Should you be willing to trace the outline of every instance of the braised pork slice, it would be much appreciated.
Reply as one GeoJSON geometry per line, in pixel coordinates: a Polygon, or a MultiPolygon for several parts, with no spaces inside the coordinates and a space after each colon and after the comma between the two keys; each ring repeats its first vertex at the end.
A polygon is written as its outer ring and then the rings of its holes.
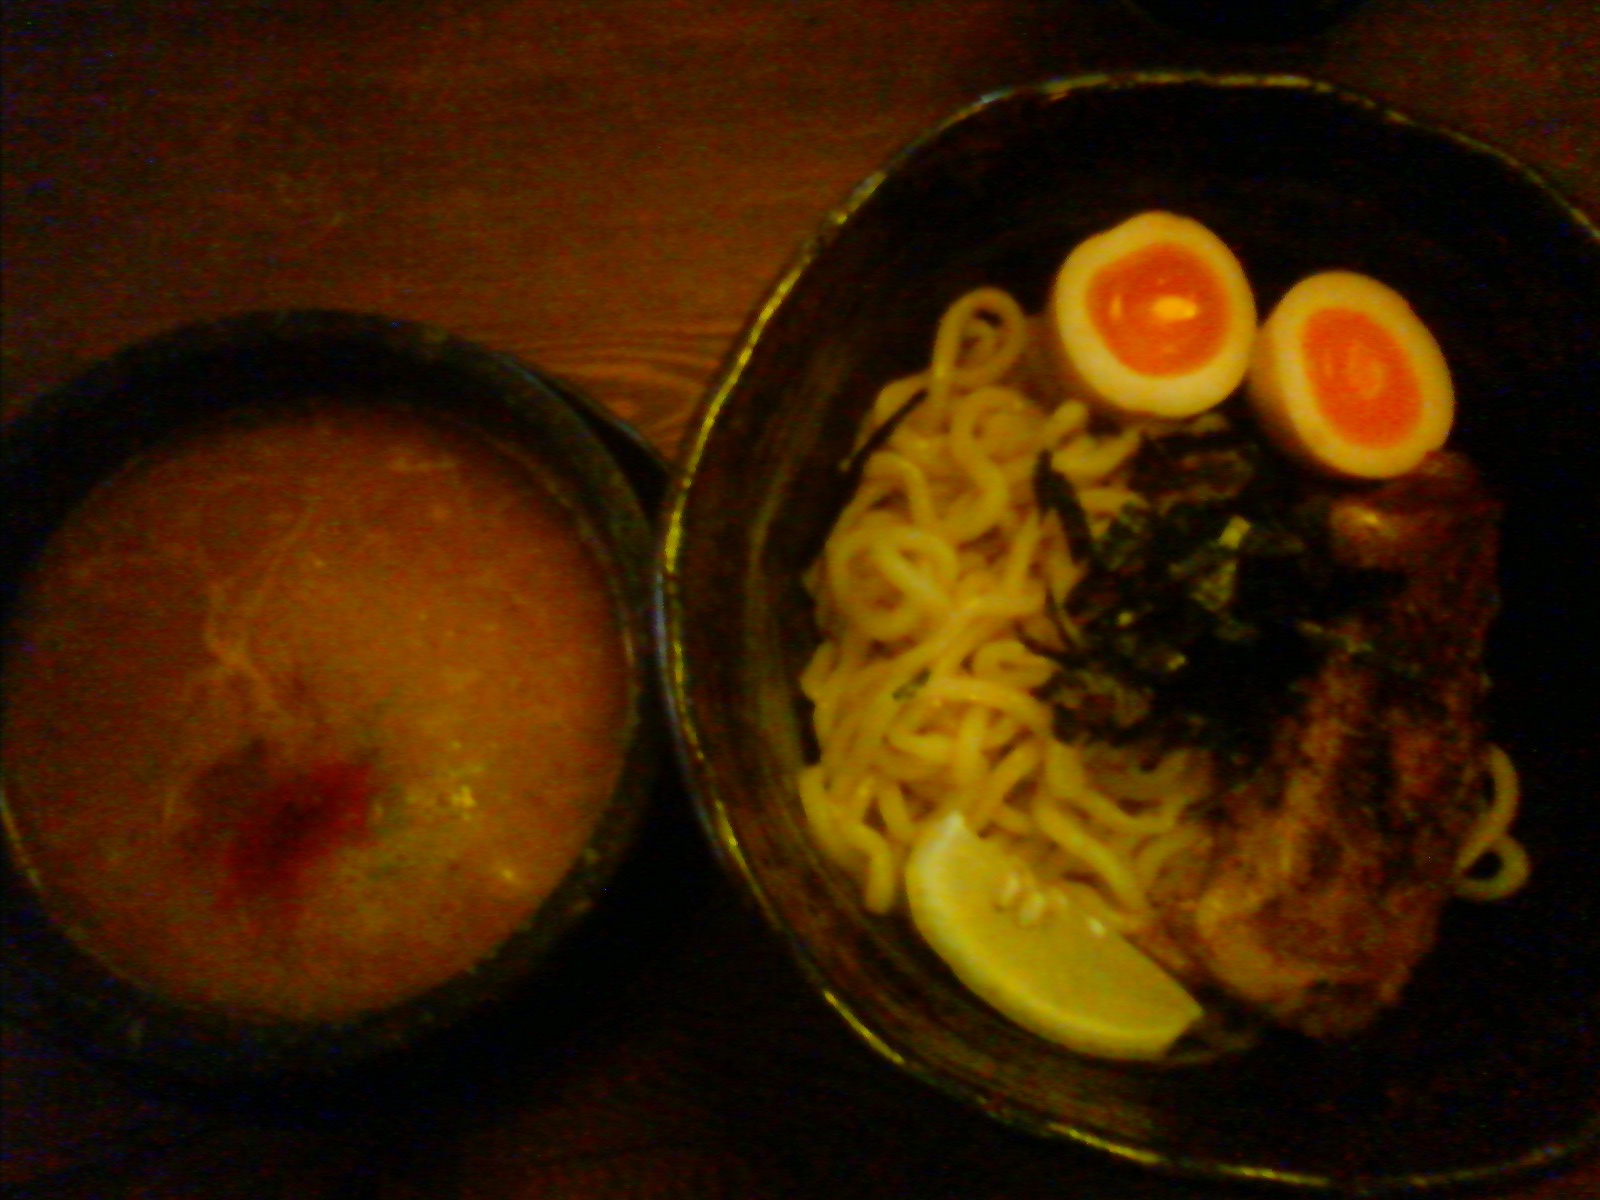
{"type": "Polygon", "coordinates": [[[1395,591],[1361,614],[1344,618],[1336,645],[1315,674],[1298,685],[1298,699],[1275,728],[1264,765],[1227,791],[1207,820],[1205,848],[1163,878],[1155,895],[1164,928],[1145,939],[1145,948],[1182,978],[1229,992],[1279,1022],[1318,1037],[1358,1030],[1399,997],[1416,964],[1433,945],[1441,909],[1452,893],[1457,854],[1480,809],[1484,750],[1482,645],[1495,608],[1498,509],[1465,459],[1441,451],[1411,475],[1335,499],[1329,517],[1333,555],[1349,565],[1397,571],[1404,578],[1395,591]]]}

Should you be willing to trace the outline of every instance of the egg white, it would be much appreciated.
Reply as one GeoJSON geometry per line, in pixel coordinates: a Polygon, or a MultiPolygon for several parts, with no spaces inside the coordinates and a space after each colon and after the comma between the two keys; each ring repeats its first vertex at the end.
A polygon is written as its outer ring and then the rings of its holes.
{"type": "Polygon", "coordinates": [[[1275,307],[1256,340],[1246,390],[1267,434],[1286,452],[1321,472],[1352,478],[1382,479],[1407,473],[1447,440],[1454,417],[1454,391],[1449,369],[1436,339],[1402,296],[1374,278],[1348,271],[1330,271],[1307,277],[1295,285],[1275,307]],[[1301,341],[1305,323],[1314,313],[1331,307],[1362,312],[1394,337],[1417,377],[1422,408],[1415,426],[1397,441],[1383,445],[1365,445],[1351,440],[1332,423],[1315,398],[1301,341]]]}
{"type": "Polygon", "coordinates": [[[1120,416],[1175,419],[1193,416],[1218,404],[1238,387],[1249,365],[1256,324],[1254,296],[1238,260],[1224,242],[1197,220],[1161,211],[1147,211],[1080,243],[1069,255],[1056,275],[1050,297],[1047,318],[1056,361],[1070,391],[1120,416]],[[1089,286],[1101,270],[1144,248],[1169,242],[1197,256],[1220,284],[1227,303],[1227,320],[1221,345],[1209,360],[1187,373],[1160,376],[1145,374],[1127,365],[1106,345],[1091,317],[1088,305],[1089,286]]]}

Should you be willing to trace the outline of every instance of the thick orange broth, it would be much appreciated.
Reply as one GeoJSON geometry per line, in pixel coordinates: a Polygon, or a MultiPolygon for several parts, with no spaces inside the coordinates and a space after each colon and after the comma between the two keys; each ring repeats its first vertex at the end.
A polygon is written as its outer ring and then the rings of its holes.
{"type": "Polygon", "coordinates": [[[479,963],[542,904],[579,856],[616,784],[628,729],[628,662],[609,582],[576,520],[530,467],[470,432],[397,406],[328,402],[208,430],[145,457],[95,492],[55,534],[30,579],[7,642],[2,760],[9,837],[45,901],[81,945],[115,971],[170,998],[250,1019],[339,1020],[413,997],[479,963]]]}

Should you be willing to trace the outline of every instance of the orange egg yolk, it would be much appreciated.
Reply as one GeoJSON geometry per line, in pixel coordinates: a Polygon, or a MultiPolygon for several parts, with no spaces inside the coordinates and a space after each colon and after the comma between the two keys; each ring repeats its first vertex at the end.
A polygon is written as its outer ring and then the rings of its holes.
{"type": "Polygon", "coordinates": [[[1169,377],[1193,372],[1213,359],[1224,342],[1229,316],[1227,296],[1213,269],[1195,253],[1174,243],[1156,243],[1132,252],[1098,271],[1089,286],[1087,296],[1089,316],[1105,345],[1129,369],[1148,376],[1169,377]]]}
{"type": "Polygon", "coordinates": [[[1399,339],[1370,316],[1354,309],[1328,308],[1313,312],[1305,321],[1301,337],[1308,382],[1319,409],[1338,432],[1354,444],[1375,447],[1389,446],[1410,434],[1422,412],[1421,387],[1416,373],[1399,339]]]}

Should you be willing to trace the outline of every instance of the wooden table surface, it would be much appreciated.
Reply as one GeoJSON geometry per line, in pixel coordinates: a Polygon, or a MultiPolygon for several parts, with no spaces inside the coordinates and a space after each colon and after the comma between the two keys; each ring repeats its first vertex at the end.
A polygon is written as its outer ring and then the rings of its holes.
{"type": "MultiPolygon", "coordinates": [[[[1319,75],[1484,138],[1536,167],[1590,213],[1600,213],[1600,7],[1591,0],[1371,0],[1319,41],[1284,47],[1217,46],[1157,29],[1110,0],[7,0],[4,37],[4,412],[125,343],[195,319],[256,308],[333,306],[418,318],[523,357],[574,383],[636,425],[668,458],[746,313],[828,208],[913,134],[990,89],[1052,76],[1153,65],[1283,70],[1319,75]]],[[[638,890],[651,892],[617,938],[630,952],[593,978],[597,1001],[556,1028],[465,1047],[454,1062],[385,1096],[239,1113],[140,1089],[13,1026],[4,1036],[3,1187],[44,1197],[1031,1196],[1194,1198],[1221,1194],[1015,1135],[894,1074],[815,997],[697,842],[681,797],[669,796],[638,890]]],[[[1600,1194],[1600,1171],[1593,1162],[1494,1194],[1528,1199],[1600,1194]]]]}

